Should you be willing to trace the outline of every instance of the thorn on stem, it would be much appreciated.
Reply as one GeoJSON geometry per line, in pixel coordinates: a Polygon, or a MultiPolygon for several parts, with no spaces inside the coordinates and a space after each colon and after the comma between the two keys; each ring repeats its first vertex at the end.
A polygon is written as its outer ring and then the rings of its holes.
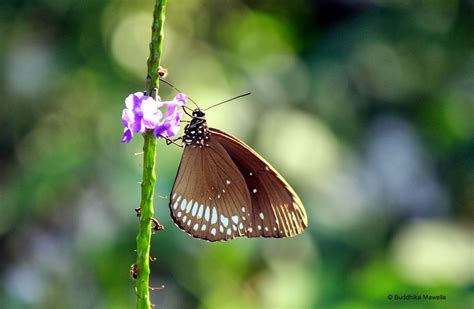
{"type": "Polygon", "coordinates": [[[136,213],[136,216],[139,217],[140,217],[141,212],[141,208],[139,207],[134,209],[136,213]]]}
{"type": "Polygon", "coordinates": [[[164,78],[167,77],[168,73],[168,70],[167,69],[160,66],[158,70],[158,74],[160,78],[164,78]]]}
{"type": "Polygon", "coordinates": [[[157,195],[158,197],[159,198],[167,200],[169,198],[167,196],[159,195],[160,194],[157,195]]]}
{"type": "Polygon", "coordinates": [[[159,231],[164,229],[164,228],[159,222],[156,218],[150,217],[150,219],[153,223],[152,229],[154,232],[159,231]]]}
{"type": "Polygon", "coordinates": [[[137,279],[138,275],[138,269],[136,264],[132,264],[131,266],[130,273],[131,277],[135,280],[137,279]]]}
{"type": "MultiPolygon", "coordinates": [[[[150,86],[151,82],[151,76],[149,75],[147,75],[146,80],[146,88],[147,90],[150,86]]],[[[145,94],[146,96],[146,91],[144,92],[145,94]]]]}
{"type": "Polygon", "coordinates": [[[151,97],[155,99],[156,101],[158,90],[155,86],[155,89],[154,87],[151,93],[151,97]]]}
{"type": "Polygon", "coordinates": [[[152,291],[164,289],[166,287],[163,285],[160,286],[162,287],[150,287],[148,288],[152,291]]]}
{"type": "Polygon", "coordinates": [[[151,256],[149,256],[150,263],[151,262],[153,262],[157,260],[158,259],[151,256]]]}

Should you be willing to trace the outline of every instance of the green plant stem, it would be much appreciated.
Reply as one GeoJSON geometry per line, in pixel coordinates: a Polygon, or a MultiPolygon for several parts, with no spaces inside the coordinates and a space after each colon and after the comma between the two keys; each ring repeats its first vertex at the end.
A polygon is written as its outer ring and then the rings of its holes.
{"type": "Polygon", "coordinates": [[[156,147],[157,139],[149,132],[144,135],[144,144],[143,149],[144,153],[142,189],[140,208],[140,218],[139,231],[137,237],[137,263],[138,275],[136,284],[137,302],[136,308],[150,308],[149,289],[149,276],[150,274],[149,257],[151,237],[151,223],[150,219],[154,215],[153,204],[154,188],[156,180],[155,170],[156,152],[156,147]]]}
{"type": "MultiPolygon", "coordinates": [[[[137,299],[136,304],[136,308],[145,309],[149,309],[151,305],[149,294],[150,256],[151,231],[152,223],[149,219],[153,217],[153,205],[154,189],[156,181],[155,167],[156,163],[156,150],[157,140],[153,135],[151,131],[144,134],[144,143],[143,150],[144,154],[143,167],[143,178],[141,186],[140,220],[139,231],[137,237],[137,259],[136,266],[138,271],[138,275],[136,283],[136,293],[137,299]]],[[[147,86],[147,93],[151,94],[153,89],[159,87],[158,81],[159,81],[158,71],[162,54],[163,36],[163,28],[165,17],[165,8],[168,0],[156,0],[155,3],[152,28],[152,37],[150,45],[150,54],[147,63],[148,67],[147,86]]]]}
{"type": "Polygon", "coordinates": [[[156,0],[155,5],[154,12],[154,16],[152,26],[152,34],[150,46],[150,52],[149,57],[147,62],[148,72],[148,77],[150,80],[147,91],[151,93],[154,88],[159,89],[159,77],[158,73],[162,54],[164,33],[165,10],[168,0],[156,0]]]}

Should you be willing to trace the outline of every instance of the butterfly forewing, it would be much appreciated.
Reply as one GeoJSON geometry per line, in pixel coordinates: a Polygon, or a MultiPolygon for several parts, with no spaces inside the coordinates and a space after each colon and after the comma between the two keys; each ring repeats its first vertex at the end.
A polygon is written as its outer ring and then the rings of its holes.
{"type": "Polygon", "coordinates": [[[307,217],[301,201],[292,188],[274,168],[252,149],[244,143],[236,138],[216,129],[209,129],[212,134],[213,138],[218,140],[225,149],[245,179],[248,190],[251,197],[251,203],[249,211],[253,219],[248,222],[252,224],[247,227],[247,237],[288,237],[296,235],[302,232],[307,227],[307,217]]]}

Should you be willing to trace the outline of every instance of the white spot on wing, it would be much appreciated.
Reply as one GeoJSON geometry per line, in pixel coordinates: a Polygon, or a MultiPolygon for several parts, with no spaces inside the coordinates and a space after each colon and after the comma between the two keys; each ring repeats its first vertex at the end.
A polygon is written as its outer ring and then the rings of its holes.
{"type": "Polygon", "coordinates": [[[220,233],[223,233],[224,229],[222,225],[220,225],[219,228],[220,233]]]}
{"type": "Polygon", "coordinates": [[[217,221],[217,214],[216,207],[213,207],[212,212],[211,224],[215,224],[217,221]]]}
{"type": "Polygon", "coordinates": [[[232,231],[231,228],[228,228],[227,231],[227,235],[231,235],[232,231]]]}
{"type": "Polygon", "coordinates": [[[197,215],[197,219],[203,218],[202,217],[204,209],[204,205],[201,204],[198,211],[197,215]]]}
{"type": "Polygon", "coordinates": [[[179,204],[178,205],[178,200],[176,200],[173,206],[174,209],[176,210],[178,208],[179,204]]]}
{"type": "Polygon", "coordinates": [[[204,215],[206,221],[209,221],[210,211],[209,206],[206,206],[205,215],[205,217],[204,215]]]}
{"type": "Polygon", "coordinates": [[[254,174],[251,172],[248,174],[251,176],[254,174]]]}
{"type": "Polygon", "coordinates": [[[252,191],[254,194],[257,193],[257,189],[255,187],[252,191]]]}
{"type": "Polygon", "coordinates": [[[232,216],[231,218],[234,223],[237,224],[239,220],[238,216],[232,216]]]}
{"type": "Polygon", "coordinates": [[[226,180],[226,184],[228,185],[232,183],[231,182],[230,180],[226,180]]]}
{"type": "Polygon", "coordinates": [[[211,231],[211,233],[214,237],[216,234],[216,228],[212,228],[211,231]]]}
{"type": "Polygon", "coordinates": [[[267,166],[265,166],[265,170],[268,171],[269,171],[269,167],[267,166]]]}
{"type": "Polygon", "coordinates": [[[243,207],[241,208],[242,212],[245,212],[245,208],[243,207]]]}
{"type": "Polygon", "coordinates": [[[195,216],[197,212],[199,205],[197,202],[195,202],[191,213],[192,213],[192,216],[195,216]]]}
{"type": "Polygon", "coordinates": [[[205,231],[206,229],[206,225],[204,224],[203,226],[202,224],[201,231],[205,231]]]}
{"type": "Polygon", "coordinates": [[[196,232],[198,229],[198,224],[196,223],[193,228],[196,232]]]}
{"type": "Polygon", "coordinates": [[[260,211],[259,216],[262,220],[264,220],[264,216],[263,212],[261,212],[260,211]]]}
{"type": "Polygon", "coordinates": [[[184,216],[182,221],[184,222],[182,223],[186,223],[187,220],[187,216],[186,215],[184,216]]]}
{"type": "Polygon", "coordinates": [[[239,229],[243,229],[243,223],[240,223],[239,228],[239,229]]]}
{"type": "Polygon", "coordinates": [[[178,218],[181,217],[182,214],[180,210],[177,215],[178,218]]]}
{"type": "Polygon", "coordinates": [[[268,227],[265,227],[265,231],[268,231],[268,227]]]}
{"type": "Polygon", "coordinates": [[[236,225],[232,225],[234,226],[232,227],[235,232],[237,229],[236,225]]]}
{"type": "Polygon", "coordinates": [[[221,214],[220,217],[220,219],[222,223],[224,226],[225,227],[227,227],[228,223],[228,218],[221,214]]]}
{"type": "Polygon", "coordinates": [[[253,228],[251,226],[249,229],[248,227],[248,232],[252,233],[253,232],[253,228]]]}
{"type": "Polygon", "coordinates": [[[183,212],[186,208],[186,206],[187,202],[186,199],[183,199],[182,203],[181,204],[181,209],[183,212]]]}
{"type": "Polygon", "coordinates": [[[261,230],[261,225],[259,225],[257,226],[258,230],[261,230]]]}

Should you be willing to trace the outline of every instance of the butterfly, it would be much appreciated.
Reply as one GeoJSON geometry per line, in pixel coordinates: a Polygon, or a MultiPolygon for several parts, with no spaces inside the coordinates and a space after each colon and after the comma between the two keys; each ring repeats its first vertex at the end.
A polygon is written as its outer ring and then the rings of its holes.
{"type": "Polygon", "coordinates": [[[271,237],[276,238],[291,237],[303,232],[308,225],[306,213],[300,198],[280,174],[253,149],[237,138],[220,130],[208,127],[203,109],[195,108],[191,114],[192,118],[184,129],[184,134],[181,138],[184,144],[184,149],[172,191],[169,205],[172,219],[178,227],[193,237],[209,241],[225,241],[240,237],[271,237]]]}

